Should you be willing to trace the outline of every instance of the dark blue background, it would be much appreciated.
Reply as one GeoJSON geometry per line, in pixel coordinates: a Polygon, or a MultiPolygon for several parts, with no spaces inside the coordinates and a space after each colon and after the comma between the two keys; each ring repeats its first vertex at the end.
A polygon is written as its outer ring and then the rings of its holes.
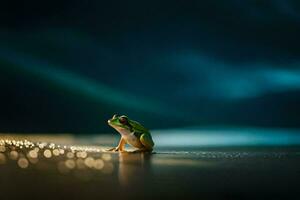
{"type": "Polygon", "coordinates": [[[10,1],[0,5],[0,132],[100,132],[110,130],[105,121],[114,114],[125,114],[152,129],[194,126],[252,126],[275,127],[299,127],[300,112],[300,38],[300,3],[296,0],[250,1],[251,0],[203,1],[100,1],[95,0],[83,1],[50,1],[10,1]]]}

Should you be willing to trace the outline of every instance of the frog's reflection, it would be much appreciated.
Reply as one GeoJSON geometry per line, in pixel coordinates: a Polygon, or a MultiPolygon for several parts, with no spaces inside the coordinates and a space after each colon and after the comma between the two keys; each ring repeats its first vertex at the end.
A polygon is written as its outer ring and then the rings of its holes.
{"type": "Polygon", "coordinates": [[[152,154],[150,153],[120,153],[119,156],[119,170],[118,172],[119,182],[121,186],[127,187],[143,184],[146,177],[147,178],[151,172],[151,160],[152,154]]]}

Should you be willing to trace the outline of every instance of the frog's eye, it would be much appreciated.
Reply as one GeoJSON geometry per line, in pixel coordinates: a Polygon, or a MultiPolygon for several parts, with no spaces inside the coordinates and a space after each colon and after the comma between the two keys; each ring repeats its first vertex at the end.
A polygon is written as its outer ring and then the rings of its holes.
{"type": "Polygon", "coordinates": [[[120,117],[119,120],[120,123],[124,125],[127,124],[127,118],[123,117],[120,117]]]}

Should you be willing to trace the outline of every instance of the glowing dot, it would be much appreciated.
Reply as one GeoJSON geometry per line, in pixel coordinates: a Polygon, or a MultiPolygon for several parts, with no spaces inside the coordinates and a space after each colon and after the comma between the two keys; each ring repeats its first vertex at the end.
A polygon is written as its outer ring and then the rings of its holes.
{"type": "Polygon", "coordinates": [[[76,148],[73,146],[70,147],[70,148],[72,152],[74,152],[76,148]]]}
{"type": "Polygon", "coordinates": [[[104,163],[102,159],[98,159],[96,160],[95,160],[94,164],[94,168],[98,170],[100,170],[104,167],[104,163]]]}
{"type": "Polygon", "coordinates": [[[28,160],[25,158],[20,158],[17,163],[19,164],[17,165],[21,168],[27,168],[29,164],[28,160]]]}
{"type": "Polygon", "coordinates": [[[70,152],[68,152],[67,155],[67,157],[71,159],[72,158],[74,158],[74,153],[70,152]]]}
{"type": "Polygon", "coordinates": [[[17,151],[11,151],[9,154],[10,159],[15,160],[17,160],[18,156],[19,156],[17,151]]]}
{"type": "Polygon", "coordinates": [[[90,157],[89,157],[85,159],[84,162],[84,163],[87,167],[92,168],[94,165],[94,158],[90,157]]]}
{"type": "Polygon", "coordinates": [[[1,144],[0,148],[0,152],[5,152],[6,150],[5,146],[2,146],[1,144]]]}
{"type": "Polygon", "coordinates": [[[47,158],[51,158],[52,156],[52,154],[50,150],[48,149],[46,149],[43,154],[45,154],[43,155],[47,158]]]}
{"type": "Polygon", "coordinates": [[[49,146],[50,147],[48,148],[55,149],[55,144],[54,143],[50,143],[49,146]]]}
{"type": "Polygon", "coordinates": [[[6,158],[4,154],[2,153],[0,153],[0,164],[5,164],[6,162],[6,158]]]}
{"type": "Polygon", "coordinates": [[[76,165],[74,160],[69,159],[65,161],[65,166],[70,169],[74,169],[76,165]]]}
{"type": "Polygon", "coordinates": [[[53,152],[54,157],[55,156],[59,156],[60,154],[59,150],[58,149],[54,149],[53,152]]]}
{"type": "Polygon", "coordinates": [[[65,152],[65,150],[63,149],[59,149],[59,153],[62,154],[66,153],[65,152]]]}
{"type": "Polygon", "coordinates": [[[46,146],[47,146],[47,143],[43,142],[45,143],[42,143],[38,144],[39,148],[42,149],[46,146]]]}
{"type": "Polygon", "coordinates": [[[37,146],[36,148],[35,146],[34,151],[39,152],[39,148],[37,146]]]}
{"type": "Polygon", "coordinates": [[[29,151],[28,156],[31,158],[37,158],[38,157],[38,153],[34,150],[30,150],[32,151],[29,151]]]}
{"type": "Polygon", "coordinates": [[[103,154],[102,157],[103,160],[107,161],[111,160],[111,155],[109,154],[103,154]]]}

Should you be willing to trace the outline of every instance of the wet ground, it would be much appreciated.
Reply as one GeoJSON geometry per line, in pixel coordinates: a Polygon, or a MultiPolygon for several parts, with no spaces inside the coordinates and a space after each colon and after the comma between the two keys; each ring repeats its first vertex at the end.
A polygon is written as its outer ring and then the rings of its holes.
{"type": "Polygon", "coordinates": [[[1,199],[132,199],[159,199],[172,197],[176,199],[256,199],[260,198],[285,199],[299,195],[300,175],[300,146],[269,146],[241,147],[237,146],[213,147],[178,147],[158,146],[154,153],[111,153],[104,150],[117,142],[115,137],[108,136],[86,137],[74,137],[70,135],[53,136],[49,135],[23,135],[1,134],[0,139],[0,183],[1,199]]]}

